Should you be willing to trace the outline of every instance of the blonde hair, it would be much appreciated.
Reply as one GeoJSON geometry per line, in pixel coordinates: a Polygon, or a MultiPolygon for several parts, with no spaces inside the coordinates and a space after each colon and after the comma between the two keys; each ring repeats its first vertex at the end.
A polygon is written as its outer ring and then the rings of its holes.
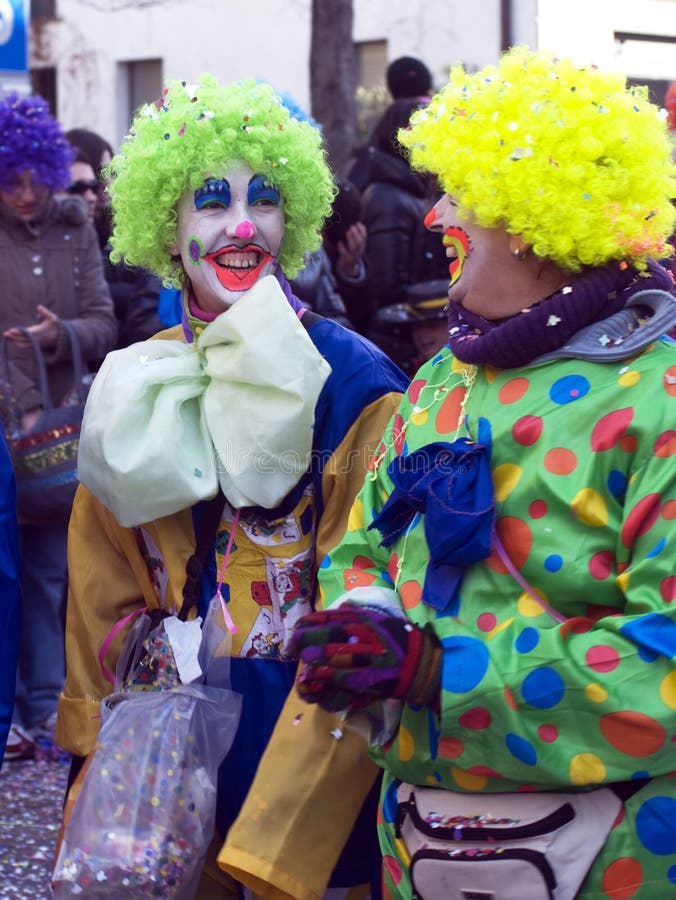
{"type": "Polygon", "coordinates": [[[500,228],[522,237],[539,257],[554,260],[560,267],[573,271],[619,259],[644,267],[646,258],[670,255],[667,239],[675,226],[676,167],[673,163],[666,122],[660,110],[649,101],[644,87],[627,87],[625,76],[578,65],[569,59],[557,59],[550,53],[517,47],[503,55],[498,64],[469,75],[461,66],[451,68],[449,83],[436,94],[426,108],[413,114],[409,128],[399,132],[399,140],[409,151],[413,168],[436,173],[444,190],[455,199],[461,215],[486,228],[500,228]]]}

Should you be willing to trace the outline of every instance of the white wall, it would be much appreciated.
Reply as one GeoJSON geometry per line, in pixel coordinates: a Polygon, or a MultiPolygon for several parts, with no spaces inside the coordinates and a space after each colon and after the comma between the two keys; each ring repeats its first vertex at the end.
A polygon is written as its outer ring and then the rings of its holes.
{"type": "MultiPolygon", "coordinates": [[[[179,78],[194,82],[200,73],[208,70],[224,81],[250,77],[266,79],[293,96],[302,107],[309,108],[310,0],[162,0],[134,8],[134,0],[58,0],[59,19],[35,35],[31,50],[32,66],[56,66],[58,83],[58,116],[66,128],[84,126],[99,132],[117,147],[126,127],[126,99],[121,88],[119,63],[154,58],[162,59],[163,79],[179,78]]],[[[618,45],[613,34],[618,31],[676,35],[676,0],[513,0],[512,30],[514,42],[546,47],[606,66],[620,67],[630,75],[676,80],[676,54],[669,44],[618,45]]],[[[405,54],[418,56],[426,61],[438,86],[445,82],[450,64],[460,61],[473,70],[496,60],[500,49],[500,0],[355,0],[354,38],[358,41],[386,40],[389,60],[405,54]]]]}

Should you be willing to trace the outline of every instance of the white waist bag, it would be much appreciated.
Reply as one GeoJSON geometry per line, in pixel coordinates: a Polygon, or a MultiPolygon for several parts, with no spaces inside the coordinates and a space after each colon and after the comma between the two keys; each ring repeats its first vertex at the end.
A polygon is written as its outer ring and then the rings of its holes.
{"type": "Polygon", "coordinates": [[[402,783],[398,789],[397,835],[403,842],[410,857],[409,872],[415,896],[423,900],[573,900],[588,871],[601,848],[622,806],[621,801],[610,788],[602,788],[586,793],[543,793],[539,792],[466,794],[402,783]]]}

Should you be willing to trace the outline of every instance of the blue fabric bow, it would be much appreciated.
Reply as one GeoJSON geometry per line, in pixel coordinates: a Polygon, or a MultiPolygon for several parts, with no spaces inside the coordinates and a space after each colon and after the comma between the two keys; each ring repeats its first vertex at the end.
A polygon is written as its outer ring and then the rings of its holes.
{"type": "Polygon", "coordinates": [[[439,442],[429,444],[406,456],[397,456],[387,468],[394,487],[383,508],[369,526],[382,534],[381,546],[389,547],[406,531],[417,513],[424,513],[424,531],[430,554],[422,595],[423,602],[440,611],[446,610],[456,598],[465,567],[489,556],[495,515],[494,491],[486,446],[461,438],[451,443],[439,442]]]}

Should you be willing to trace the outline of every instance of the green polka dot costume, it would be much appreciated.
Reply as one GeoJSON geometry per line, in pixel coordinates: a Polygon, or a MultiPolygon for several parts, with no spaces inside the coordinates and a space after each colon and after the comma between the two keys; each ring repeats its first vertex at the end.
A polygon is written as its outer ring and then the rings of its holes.
{"type": "Polygon", "coordinates": [[[444,649],[440,715],[404,704],[398,731],[384,747],[371,747],[372,756],[385,770],[379,822],[387,898],[411,898],[405,847],[395,838],[396,779],[462,792],[578,789],[648,777],[652,779],[626,802],[583,886],[580,898],[676,898],[676,439],[676,343],[662,338],[627,360],[605,363],[568,359],[505,370],[464,366],[446,348],[419,371],[384,437],[381,451],[352,510],[344,541],[323,561],[319,578],[326,605],[356,586],[396,587],[408,617],[417,624],[433,623],[444,649]],[[386,467],[396,454],[407,454],[434,441],[453,439],[466,433],[489,448],[496,498],[496,528],[507,554],[527,584],[565,620],[557,621],[517,582],[497,553],[467,568],[458,594],[441,614],[421,602],[428,553],[421,515],[416,515],[406,533],[387,549],[379,546],[380,534],[367,528],[393,488],[386,467]]]}

